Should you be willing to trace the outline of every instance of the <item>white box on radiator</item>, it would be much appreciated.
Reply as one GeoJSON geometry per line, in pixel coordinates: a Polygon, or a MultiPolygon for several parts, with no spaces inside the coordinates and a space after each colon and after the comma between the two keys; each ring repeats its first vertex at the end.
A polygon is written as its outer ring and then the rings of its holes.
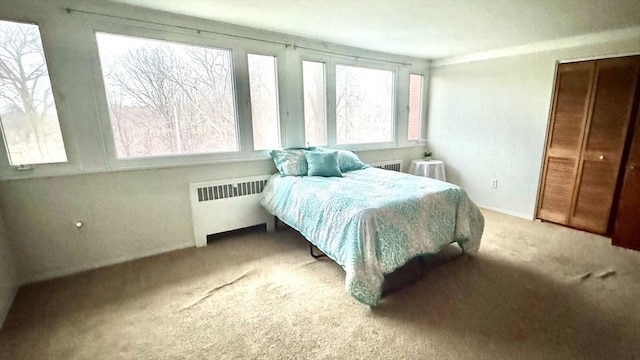
{"type": "Polygon", "coordinates": [[[274,217],[264,210],[259,203],[259,197],[271,174],[252,177],[218,180],[194,183],[189,184],[195,242],[196,247],[202,247],[207,245],[207,235],[233,230],[265,223],[268,231],[272,231],[275,225],[274,217]]]}

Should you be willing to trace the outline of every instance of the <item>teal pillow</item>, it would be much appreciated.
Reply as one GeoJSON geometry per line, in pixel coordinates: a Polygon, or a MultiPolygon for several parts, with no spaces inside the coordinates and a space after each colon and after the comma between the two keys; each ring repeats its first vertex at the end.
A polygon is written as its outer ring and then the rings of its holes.
{"type": "Polygon", "coordinates": [[[338,152],[307,152],[305,155],[308,166],[308,176],[340,177],[343,177],[338,162],[338,152]]]}
{"type": "Polygon", "coordinates": [[[343,173],[351,171],[369,168],[370,166],[359,159],[357,155],[350,151],[346,150],[336,150],[321,148],[313,148],[313,151],[328,152],[338,152],[338,160],[340,171],[343,173]]]}
{"type": "Polygon", "coordinates": [[[308,171],[307,162],[305,157],[306,149],[285,149],[283,150],[272,150],[270,153],[275,165],[281,176],[306,176],[308,171]]]}

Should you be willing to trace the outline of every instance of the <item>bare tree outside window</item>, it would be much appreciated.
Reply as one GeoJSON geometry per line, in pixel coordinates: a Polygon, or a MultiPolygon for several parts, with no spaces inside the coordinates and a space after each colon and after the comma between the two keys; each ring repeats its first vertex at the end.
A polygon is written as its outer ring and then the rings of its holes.
{"type": "Polygon", "coordinates": [[[280,148],[279,112],[278,107],[277,74],[276,59],[274,56],[248,54],[248,64],[253,132],[254,150],[262,150],[280,148]]]}
{"type": "Polygon", "coordinates": [[[56,109],[38,25],[0,21],[0,122],[11,165],[22,165],[66,162],[67,158],[56,109]]]}
{"type": "Polygon", "coordinates": [[[116,151],[118,158],[136,158],[238,151],[237,127],[231,58],[231,52],[227,50],[210,48],[103,33],[98,33],[97,37],[116,151]]]}
{"type": "Polygon", "coordinates": [[[414,74],[410,74],[409,95],[409,103],[408,126],[408,140],[418,140],[420,137],[420,129],[422,113],[422,97],[423,75],[414,74]]]}
{"type": "Polygon", "coordinates": [[[385,142],[393,141],[393,110],[394,106],[393,85],[393,71],[348,66],[336,65],[336,132],[338,144],[351,144],[385,142]]]}
{"type": "Polygon", "coordinates": [[[325,64],[320,62],[307,61],[303,61],[303,85],[304,107],[305,133],[305,141],[308,146],[319,146],[327,144],[326,127],[326,107],[325,84],[325,64]]]}

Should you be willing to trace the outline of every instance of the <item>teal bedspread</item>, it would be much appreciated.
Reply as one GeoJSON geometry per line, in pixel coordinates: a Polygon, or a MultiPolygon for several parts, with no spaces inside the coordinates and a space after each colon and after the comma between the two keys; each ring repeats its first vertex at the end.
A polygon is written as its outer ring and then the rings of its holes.
{"type": "Polygon", "coordinates": [[[417,255],[437,253],[443,246],[455,241],[469,253],[477,253],[484,227],[484,217],[462,188],[452,184],[427,178],[373,168],[346,172],[343,177],[288,176],[282,177],[276,174],[270,178],[262,194],[261,204],[267,211],[298,231],[328,256],[344,268],[346,275],[346,291],[365,305],[375,305],[379,302],[384,275],[392,272],[417,255]]]}

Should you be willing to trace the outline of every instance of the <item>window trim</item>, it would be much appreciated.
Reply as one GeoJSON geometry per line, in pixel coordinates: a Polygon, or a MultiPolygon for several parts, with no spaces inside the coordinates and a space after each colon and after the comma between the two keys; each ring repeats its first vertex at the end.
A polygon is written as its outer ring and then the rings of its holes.
{"type": "MultiPolygon", "coordinates": [[[[415,146],[419,145],[421,146],[425,144],[427,135],[427,124],[428,108],[430,77],[429,68],[425,66],[425,68],[414,65],[408,68],[408,74],[422,75],[422,85],[421,90],[422,94],[421,105],[421,113],[419,119],[419,138],[416,140],[408,140],[408,131],[403,145],[408,146],[415,146]]],[[[407,75],[407,86],[409,86],[409,78],[407,75]]],[[[408,109],[407,111],[407,124],[408,122],[408,109]]],[[[407,97],[409,93],[407,90],[407,97]]]]}
{"type": "Polygon", "coordinates": [[[250,94],[250,81],[248,65],[248,55],[269,56],[275,58],[276,103],[278,119],[279,143],[279,148],[283,148],[286,143],[286,125],[284,119],[286,119],[286,111],[283,112],[282,92],[286,91],[281,77],[286,78],[282,69],[281,61],[284,57],[275,52],[264,49],[255,50],[253,49],[246,49],[244,57],[246,63],[245,70],[246,68],[247,90],[247,103],[251,140],[249,148],[254,153],[263,153],[269,151],[268,149],[264,149],[256,150],[253,135],[253,123],[252,102],[250,94]]]}
{"type": "Polygon", "coordinates": [[[302,131],[302,138],[304,146],[307,146],[305,110],[304,103],[304,71],[303,62],[310,62],[321,63],[323,66],[324,98],[325,112],[325,145],[308,145],[311,146],[329,146],[329,112],[328,89],[328,81],[330,69],[330,60],[328,57],[320,56],[314,56],[307,53],[302,53],[299,60],[300,95],[299,100],[301,105],[302,121],[301,125],[302,131]]]}
{"type": "Polygon", "coordinates": [[[332,87],[331,99],[333,111],[332,127],[333,137],[332,141],[328,147],[334,147],[340,149],[347,149],[357,151],[362,150],[385,149],[397,147],[398,143],[399,126],[401,117],[399,113],[400,94],[398,82],[400,78],[400,73],[402,69],[402,65],[386,62],[381,62],[370,60],[362,60],[355,57],[350,59],[341,59],[332,63],[332,80],[331,89],[332,87]],[[336,104],[337,100],[336,95],[336,76],[337,72],[335,68],[339,65],[353,67],[369,68],[375,70],[382,70],[391,71],[392,77],[392,129],[391,140],[387,141],[379,142],[360,143],[356,144],[352,143],[340,144],[337,143],[337,113],[336,104]]]}
{"type": "Polygon", "coordinates": [[[0,179],[18,179],[28,177],[38,177],[64,175],[77,173],[80,168],[79,161],[73,134],[73,127],[66,102],[62,101],[60,93],[63,92],[58,84],[62,74],[58,74],[56,70],[51,66],[52,62],[56,62],[59,54],[48,35],[49,31],[42,31],[47,28],[46,21],[32,21],[21,19],[15,19],[0,17],[0,20],[8,22],[37,26],[43,48],[45,62],[51,86],[51,89],[66,156],[66,162],[59,162],[32,164],[16,165],[11,165],[10,160],[8,147],[3,130],[1,136],[2,146],[0,146],[0,179]]]}
{"type": "Polygon", "coordinates": [[[232,83],[234,87],[234,105],[236,109],[236,135],[238,146],[238,151],[197,154],[183,154],[128,158],[118,158],[108,105],[106,89],[99,52],[97,34],[101,33],[138,38],[171,42],[183,45],[199,46],[230,51],[232,66],[235,70],[234,54],[232,49],[222,46],[197,42],[192,43],[172,36],[153,36],[156,31],[139,31],[145,34],[126,31],[105,31],[96,28],[93,32],[95,47],[94,60],[98,71],[95,77],[96,87],[94,85],[103,138],[109,167],[115,169],[138,168],[136,167],[171,165],[183,163],[193,163],[228,158],[228,154],[234,154],[241,151],[237,91],[235,91],[236,86],[235,71],[232,75],[232,83]]]}
{"type": "Polygon", "coordinates": [[[264,35],[251,29],[211,21],[167,15],[156,23],[145,22],[143,18],[93,17],[87,22],[78,15],[71,17],[61,25],[62,12],[51,14],[38,11],[26,12],[19,7],[1,16],[3,20],[39,25],[68,162],[61,164],[36,164],[31,171],[15,171],[8,164],[8,158],[0,145],[0,180],[32,178],[180,167],[268,160],[270,155],[265,151],[253,151],[250,110],[246,103],[249,99],[248,78],[246,59],[246,52],[276,56],[278,64],[278,82],[281,147],[304,145],[304,126],[301,120],[304,101],[296,99],[302,90],[301,57],[314,61],[323,57],[325,65],[327,116],[327,146],[358,151],[419,147],[425,144],[404,140],[400,127],[407,122],[402,100],[403,86],[403,77],[410,72],[425,75],[423,104],[422,137],[426,131],[425,118],[428,114],[429,60],[323,43],[316,40],[271,34],[264,35]],[[107,153],[108,143],[113,140],[95,33],[99,32],[169,41],[183,44],[228,49],[232,51],[240,151],[232,153],[202,154],[143,159],[138,161],[110,158],[107,153]],[[335,124],[335,63],[376,68],[397,68],[394,78],[395,94],[394,142],[386,143],[338,145],[331,141],[331,120],[335,124]],[[74,66],[83,77],[81,89],[69,74],[74,72],[74,66]],[[73,42],[59,40],[69,29],[73,29],[73,42]],[[370,58],[357,58],[361,54],[370,58]],[[199,24],[193,27],[194,20],[199,24]]]}
{"type": "MultiPolygon", "coordinates": [[[[255,150],[253,138],[253,122],[251,108],[250,83],[248,69],[248,54],[270,56],[276,57],[276,78],[277,100],[278,116],[280,135],[280,147],[284,147],[287,143],[288,117],[289,109],[283,99],[287,97],[286,82],[288,78],[284,70],[288,68],[286,61],[285,48],[281,46],[271,44],[267,44],[256,41],[249,46],[243,44],[239,44],[232,48],[235,74],[237,103],[240,129],[239,135],[240,137],[240,150],[235,160],[249,160],[253,159],[257,160],[270,158],[268,154],[268,150],[255,150]]],[[[233,162],[234,158],[225,157],[224,160],[217,162],[233,162]]]]}
{"type": "Polygon", "coordinates": [[[409,70],[409,77],[408,82],[409,86],[408,93],[409,98],[407,116],[407,128],[409,119],[408,117],[410,110],[411,86],[410,88],[411,75],[420,76],[421,83],[419,89],[420,89],[419,110],[418,117],[417,122],[418,120],[417,127],[418,125],[417,133],[418,139],[409,139],[408,128],[407,131],[407,142],[418,142],[422,139],[424,139],[423,135],[423,131],[424,121],[423,121],[425,110],[425,100],[424,102],[425,94],[424,90],[425,86],[425,74],[420,74],[409,70]]]}
{"type": "MultiPolygon", "coordinates": [[[[284,52],[275,50],[278,46],[256,42],[256,44],[247,44],[235,42],[229,39],[214,39],[209,37],[117,24],[101,24],[92,25],[92,33],[93,49],[90,61],[94,69],[94,89],[97,116],[99,120],[107,167],[107,170],[124,170],[195,165],[253,160],[260,160],[268,158],[267,151],[262,150],[254,151],[247,58],[248,53],[272,56],[279,62],[284,52]],[[234,97],[236,110],[236,133],[239,147],[238,151],[197,154],[185,154],[119,159],[117,155],[109,113],[107,97],[96,34],[103,33],[146,39],[165,41],[186,45],[208,47],[217,49],[230,50],[233,72],[234,97]]],[[[283,115],[281,85],[278,80],[278,105],[279,112],[281,144],[283,135],[282,117],[283,115]]],[[[277,80],[280,79],[282,66],[278,66],[277,80]]]]}
{"type": "MultiPolygon", "coordinates": [[[[178,154],[154,156],[144,157],[118,158],[113,129],[109,112],[108,101],[100,57],[98,52],[98,63],[100,70],[98,76],[102,85],[103,99],[105,107],[103,117],[107,119],[102,125],[106,150],[110,160],[113,159],[116,163],[128,164],[123,167],[128,167],[137,164],[161,165],[174,160],[184,158],[184,162],[200,162],[208,159],[213,155],[226,158],[230,154],[235,154],[240,152],[240,135],[239,120],[236,90],[235,71],[231,74],[231,76],[235,113],[235,120],[237,151],[224,151],[207,153],[185,154],[178,154]]],[[[175,41],[128,35],[99,31],[94,31],[94,35],[96,43],[96,48],[99,50],[97,43],[97,34],[102,33],[108,35],[126,36],[144,40],[158,40],[181,45],[205,47],[218,50],[229,51],[232,68],[235,68],[233,50],[226,48],[184,43],[175,41]]]]}

